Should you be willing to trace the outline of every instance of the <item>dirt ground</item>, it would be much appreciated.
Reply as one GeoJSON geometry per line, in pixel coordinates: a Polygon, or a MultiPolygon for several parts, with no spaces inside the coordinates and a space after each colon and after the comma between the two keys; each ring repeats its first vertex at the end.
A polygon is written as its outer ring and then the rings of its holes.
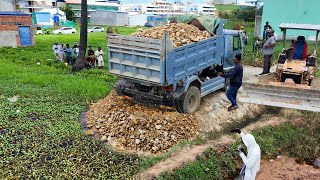
{"type": "MultiPolygon", "coordinates": [[[[145,171],[137,175],[137,179],[146,180],[150,180],[158,176],[163,172],[167,171],[171,171],[177,168],[181,167],[189,162],[194,161],[198,155],[204,152],[207,148],[212,147],[210,148],[216,149],[224,145],[232,143],[237,140],[238,136],[229,134],[225,134],[218,139],[217,140],[209,141],[207,143],[197,146],[187,147],[180,149],[174,153],[167,159],[156,164],[145,171]]],[[[287,119],[277,117],[273,117],[266,121],[258,122],[253,123],[242,129],[243,133],[248,133],[255,129],[270,126],[276,126],[284,123],[288,121],[287,119]]]]}
{"type": "MultiPolygon", "coordinates": [[[[147,107],[142,105],[133,103],[120,97],[116,96],[114,92],[110,93],[107,97],[91,105],[86,115],[86,134],[95,136],[102,141],[104,141],[118,150],[141,154],[159,153],[163,152],[177,144],[182,140],[189,139],[201,133],[213,132],[219,133],[226,127],[235,123],[240,124],[246,121],[246,117],[253,118],[264,110],[263,106],[240,103],[238,109],[232,112],[228,112],[227,109],[230,105],[224,91],[220,90],[202,98],[201,105],[199,111],[192,115],[182,114],[172,109],[168,110],[147,107]]],[[[245,67],[245,72],[244,79],[254,78],[252,73],[260,72],[257,68],[251,67],[245,67]]]]}
{"type": "Polygon", "coordinates": [[[116,95],[115,92],[111,92],[107,97],[91,105],[86,115],[86,127],[89,129],[84,132],[88,135],[93,135],[102,141],[104,141],[118,150],[141,154],[156,153],[162,152],[175,145],[180,141],[194,137],[198,134],[198,130],[197,123],[193,115],[181,114],[175,111],[171,111],[143,106],[122,98],[116,95]]]}
{"type": "Polygon", "coordinates": [[[296,163],[294,159],[285,157],[281,157],[274,160],[262,160],[261,165],[260,171],[256,179],[259,180],[319,180],[320,178],[320,170],[319,168],[317,169],[312,166],[305,164],[300,164],[296,163]]]}

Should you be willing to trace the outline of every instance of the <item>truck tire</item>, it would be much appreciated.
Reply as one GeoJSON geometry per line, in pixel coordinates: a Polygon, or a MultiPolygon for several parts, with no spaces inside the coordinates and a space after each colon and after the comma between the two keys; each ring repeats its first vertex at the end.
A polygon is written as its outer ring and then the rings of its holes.
{"type": "Polygon", "coordinates": [[[199,109],[200,106],[201,96],[200,90],[195,86],[191,86],[191,88],[190,86],[187,92],[186,92],[181,96],[179,104],[180,108],[183,112],[184,113],[191,114],[195,112],[199,109]]]}
{"type": "Polygon", "coordinates": [[[175,99],[174,102],[176,110],[180,113],[184,113],[183,112],[181,108],[180,101],[179,99],[175,99]]]}
{"type": "Polygon", "coordinates": [[[124,94],[123,90],[120,84],[118,82],[116,85],[115,91],[116,89],[116,94],[119,96],[123,96],[124,94]]]}

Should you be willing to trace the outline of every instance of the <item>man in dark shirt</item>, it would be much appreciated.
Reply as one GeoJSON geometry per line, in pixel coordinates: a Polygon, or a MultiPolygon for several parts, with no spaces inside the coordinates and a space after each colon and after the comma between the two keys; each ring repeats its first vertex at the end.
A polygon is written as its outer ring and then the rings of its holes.
{"type": "Polygon", "coordinates": [[[241,55],[239,54],[234,56],[233,60],[235,64],[234,68],[228,73],[225,74],[220,72],[219,75],[222,77],[229,78],[230,80],[230,84],[227,89],[226,94],[227,98],[228,98],[232,105],[228,108],[228,111],[230,111],[234,110],[238,108],[238,105],[236,100],[238,91],[239,89],[242,85],[243,72],[243,68],[241,62],[241,55]]]}
{"type": "Polygon", "coordinates": [[[94,49],[93,51],[91,46],[89,46],[88,55],[88,56],[90,59],[90,64],[91,66],[95,66],[95,60],[96,62],[95,58],[94,53],[95,55],[94,49]]]}
{"type": "Polygon", "coordinates": [[[270,26],[268,21],[267,21],[264,27],[263,35],[263,39],[265,40],[268,39],[268,32],[269,34],[268,30],[273,28],[271,26],[271,24],[270,26]]]}

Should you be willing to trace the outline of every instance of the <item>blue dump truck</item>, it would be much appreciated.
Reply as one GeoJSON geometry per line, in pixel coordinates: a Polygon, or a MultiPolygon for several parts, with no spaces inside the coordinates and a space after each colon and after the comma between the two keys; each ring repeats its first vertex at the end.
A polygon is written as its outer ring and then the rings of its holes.
{"type": "Polygon", "coordinates": [[[108,58],[109,72],[119,77],[116,87],[116,93],[120,96],[129,96],[134,102],[139,103],[158,106],[162,105],[174,107],[181,113],[195,113],[200,107],[201,98],[211,93],[220,89],[225,88],[227,80],[217,75],[216,72],[228,72],[234,67],[233,58],[234,55],[242,52],[242,47],[241,32],[234,30],[224,30],[223,27],[226,20],[221,20],[212,37],[201,41],[175,48],[172,41],[168,37],[167,33],[163,39],[153,39],[129,36],[116,35],[108,37],[108,58]]]}

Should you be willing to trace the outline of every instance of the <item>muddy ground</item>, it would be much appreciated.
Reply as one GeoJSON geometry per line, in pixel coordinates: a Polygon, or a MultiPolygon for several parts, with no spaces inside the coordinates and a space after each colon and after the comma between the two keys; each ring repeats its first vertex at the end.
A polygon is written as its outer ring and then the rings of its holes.
{"type": "Polygon", "coordinates": [[[274,160],[262,160],[261,165],[261,170],[258,174],[256,179],[259,180],[313,180],[319,180],[320,176],[320,171],[319,167],[318,169],[314,167],[304,163],[305,164],[298,164],[294,159],[280,156],[280,157],[274,160]]]}

